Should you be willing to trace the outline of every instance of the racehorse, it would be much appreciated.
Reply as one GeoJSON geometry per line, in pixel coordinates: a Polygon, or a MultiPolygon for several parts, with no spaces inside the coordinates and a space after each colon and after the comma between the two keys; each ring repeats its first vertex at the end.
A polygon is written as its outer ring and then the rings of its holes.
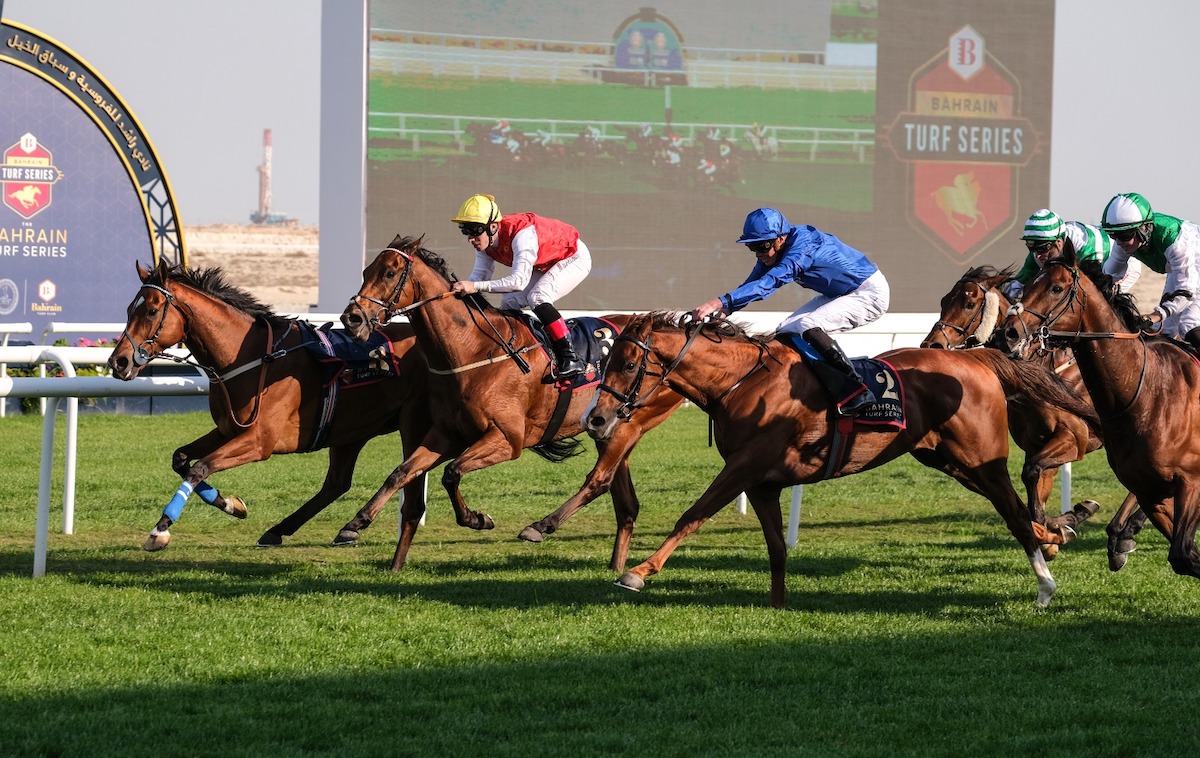
{"type": "Polygon", "coordinates": [[[784,606],[786,550],[779,499],[783,487],[862,472],[908,452],[925,465],[945,472],[969,489],[988,498],[1024,550],[1038,579],[1037,605],[1048,605],[1056,587],[1038,543],[1064,544],[1069,539],[1031,521],[1009,479],[1005,394],[1039,394],[1047,401],[1095,420],[1094,412],[1070,393],[1054,374],[1034,362],[1009,360],[996,350],[938,351],[909,348],[890,351],[878,357],[894,368],[899,384],[890,384],[881,397],[899,401],[905,415],[905,427],[846,428],[814,372],[792,348],[777,340],[750,335],[731,321],[697,324],[687,316],[655,312],[634,319],[612,347],[596,403],[588,419],[589,431],[600,442],[614,436],[663,390],[673,390],[704,410],[712,419],[717,447],[726,464],[702,496],[681,517],[658,551],[617,579],[618,586],[640,591],[647,577],[659,572],[678,544],[744,490],[758,517],[766,540],[771,574],[771,606],[784,606]]]}
{"type": "MultiPolygon", "coordinates": [[[[353,540],[396,490],[445,460],[455,459],[444,468],[443,483],[454,490],[464,475],[519,456],[526,447],[553,461],[562,459],[577,447],[594,382],[585,391],[571,392],[548,381],[550,358],[517,313],[492,308],[482,296],[454,297],[450,287],[455,278],[442,258],[421,247],[421,238],[397,236],[365,269],[363,285],[341,316],[348,333],[364,338],[375,325],[406,312],[431,366],[429,405],[435,422],[425,440],[406,457],[342,533],[353,540]]],[[[638,424],[631,424],[597,446],[599,458],[581,489],[555,512],[523,529],[519,537],[538,543],[580,509],[611,488],[617,527],[610,567],[616,572],[624,569],[639,505],[630,475],[628,456],[642,435],[659,424],[684,401],[674,392],[664,392],[651,403],[638,424]]],[[[403,566],[422,511],[410,508],[406,499],[400,537],[392,567],[396,571],[403,566]]],[[[487,530],[495,526],[489,516],[470,510],[461,496],[451,496],[458,525],[487,530]]],[[[628,322],[629,315],[603,316],[608,340],[628,322]]]]}
{"type": "Polygon", "coordinates": [[[1176,341],[1145,335],[1146,325],[1130,295],[1112,292],[1111,281],[1092,264],[1082,271],[1073,249],[1067,246],[1063,257],[1049,260],[1005,320],[1001,336],[1004,346],[1016,355],[1042,345],[1067,345],[1074,351],[1083,378],[1100,418],[1108,462],[1117,479],[1130,490],[1153,524],[1170,542],[1168,560],[1175,573],[1200,578],[1200,556],[1195,545],[1195,533],[1200,517],[1200,365],[1195,354],[1176,341]]]}
{"type": "MultiPolygon", "coordinates": [[[[127,325],[107,363],[115,377],[132,380],[148,362],[176,343],[184,342],[194,360],[210,377],[209,407],[216,428],[173,452],[172,467],[184,480],[144,545],[144,550],[162,550],[170,541],[169,529],[193,491],[205,501],[236,518],[246,518],[247,508],[242,498],[222,495],[205,480],[212,474],[282,454],[329,448],[329,466],[322,488],[296,511],[260,536],[259,546],[275,546],[349,489],[357,459],[368,440],[399,429],[405,449],[411,449],[431,425],[426,402],[427,365],[408,324],[387,325],[383,330],[396,375],[363,371],[383,378],[354,385],[328,375],[325,363],[301,344],[307,341],[299,322],[279,317],[247,293],[228,284],[219,268],[196,270],[168,266],[163,259],[152,271],[136,266],[142,284],[128,309],[127,325]]],[[[418,479],[405,489],[405,504],[424,505],[424,480],[418,479]]]]}
{"type": "MultiPolygon", "coordinates": [[[[1009,404],[1010,431],[1016,444],[1027,453],[1021,476],[1027,490],[1030,512],[1036,522],[1045,523],[1045,502],[1052,488],[1054,476],[1061,465],[1079,460],[1102,445],[1102,439],[1080,418],[1044,404],[1012,399],[1009,404]]],[[[1013,303],[1006,294],[1004,285],[1014,279],[1013,267],[999,269],[989,266],[980,266],[968,270],[941,300],[939,319],[920,345],[928,348],[967,349],[988,344],[996,334],[1001,321],[1013,303]]],[[[1109,535],[1117,534],[1109,544],[1109,566],[1114,571],[1121,569],[1136,546],[1135,536],[1145,522],[1145,515],[1136,509],[1136,498],[1129,493],[1109,526],[1109,535]]],[[[1091,405],[1091,399],[1072,354],[1066,347],[1042,351],[1040,357],[1046,367],[1055,370],[1079,397],[1091,405]]],[[[1095,501],[1085,501],[1077,506],[1091,510],[1095,501]]],[[[1062,518],[1056,517],[1049,522],[1058,527],[1062,518]]]]}

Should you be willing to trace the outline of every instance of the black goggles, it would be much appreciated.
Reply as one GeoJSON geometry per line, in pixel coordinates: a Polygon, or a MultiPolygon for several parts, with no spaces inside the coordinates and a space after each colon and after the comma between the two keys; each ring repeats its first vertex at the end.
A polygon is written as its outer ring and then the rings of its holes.
{"type": "Polygon", "coordinates": [[[459,229],[464,236],[473,237],[484,234],[488,229],[488,224],[470,223],[459,223],[459,229]]]}
{"type": "Polygon", "coordinates": [[[775,242],[775,239],[768,239],[759,241],[746,243],[747,248],[752,252],[756,254],[764,253],[769,251],[775,242]]]}
{"type": "Polygon", "coordinates": [[[1119,242],[1128,242],[1132,240],[1137,233],[1137,229],[1136,228],[1130,229],[1108,232],[1108,235],[1113,239],[1119,242]]]}
{"type": "Polygon", "coordinates": [[[1056,241],[1050,240],[1048,241],[1035,242],[1031,241],[1026,243],[1027,250],[1036,255],[1047,253],[1054,247],[1056,241]]]}

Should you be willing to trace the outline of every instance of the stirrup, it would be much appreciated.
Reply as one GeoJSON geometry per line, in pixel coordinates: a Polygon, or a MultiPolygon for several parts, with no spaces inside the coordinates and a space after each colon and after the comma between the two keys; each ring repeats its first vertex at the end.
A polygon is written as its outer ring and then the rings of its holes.
{"type": "Polygon", "coordinates": [[[869,388],[864,385],[862,390],[858,392],[842,403],[837,409],[839,414],[845,416],[852,416],[857,414],[861,410],[877,402],[877,398],[869,388]]]}
{"type": "Polygon", "coordinates": [[[587,368],[587,364],[577,357],[574,359],[561,364],[556,361],[551,373],[552,377],[556,380],[569,379],[579,375],[585,372],[587,368]]]}

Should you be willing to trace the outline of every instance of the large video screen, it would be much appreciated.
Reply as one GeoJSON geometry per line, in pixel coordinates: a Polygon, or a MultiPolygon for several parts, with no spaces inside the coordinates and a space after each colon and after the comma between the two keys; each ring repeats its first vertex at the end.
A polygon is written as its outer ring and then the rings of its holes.
{"type": "MultiPolygon", "coordinates": [[[[376,0],[370,4],[367,247],[382,248],[397,234],[425,234],[425,245],[442,254],[461,277],[470,273],[475,255],[450,220],[469,194],[493,194],[503,212],[532,212],[574,224],[593,253],[593,273],[559,305],[572,310],[688,309],[741,283],[755,260],[736,242],[745,215],[761,205],[777,208],[794,224],[813,224],[864,251],[884,270],[893,287],[892,310],[929,311],[968,265],[1007,265],[1023,253],[1013,226],[1048,199],[1048,151],[1053,18],[1042,1],[1022,0],[998,8],[978,2],[800,0],[663,0],[650,8],[639,2],[564,4],[547,0],[376,0]]],[[[791,310],[812,294],[790,286],[757,308],[791,310]]]]}

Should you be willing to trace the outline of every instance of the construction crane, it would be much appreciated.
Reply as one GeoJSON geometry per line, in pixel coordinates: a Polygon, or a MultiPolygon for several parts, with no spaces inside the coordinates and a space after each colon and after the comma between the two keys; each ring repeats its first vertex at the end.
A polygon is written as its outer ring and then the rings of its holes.
{"type": "Polygon", "coordinates": [[[265,129],[263,136],[263,163],[256,168],[259,174],[259,199],[257,211],[250,214],[250,221],[256,225],[269,225],[293,227],[297,226],[297,220],[282,213],[271,211],[272,198],[271,183],[272,161],[272,134],[271,129],[265,129]]]}

